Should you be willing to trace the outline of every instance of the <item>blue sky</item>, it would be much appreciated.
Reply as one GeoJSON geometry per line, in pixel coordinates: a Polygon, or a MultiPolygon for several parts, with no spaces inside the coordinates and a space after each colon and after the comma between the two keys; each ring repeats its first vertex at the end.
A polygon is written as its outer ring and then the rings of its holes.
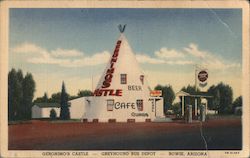
{"type": "Polygon", "coordinates": [[[50,94],[60,89],[61,80],[68,80],[68,88],[71,93],[76,94],[78,89],[90,88],[89,85],[91,76],[96,76],[96,79],[102,73],[106,58],[113,51],[115,42],[119,36],[119,32],[117,26],[120,24],[127,24],[125,34],[142,68],[148,74],[152,87],[158,83],[165,84],[172,84],[176,92],[182,86],[193,83],[191,75],[194,69],[194,64],[204,65],[214,77],[210,83],[215,84],[220,81],[225,82],[233,86],[238,96],[240,93],[240,86],[233,85],[240,82],[231,73],[233,72],[241,77],[242,53],[242,14],[241,9],[129,9],[78,9],[10,9],[10,50],[9,69],[13,68],[20,68],[33,74],[37,80],[37,96],[41,95],[46,91],[50,94]],[[181,75],[189,81],[184,81],[175,85],[172,77],[165,75],[165,80],[150,79],[152,75],[161,75],[163,73],[167,73],[177,77],[181,75]],[[74,80],[85,85],[81,88],[69,82],[74,80]],[[55,80],[59,81],[58,88],[51,88],[55,80]],[[48,75],[55,77],[50,79],[48,75]],[[75,60],[80,58],[82,61],[75,60]],[[103,58],[103,61],[97,58],[103,58]],[[46,79],[46,85],[43,83],[46,79]],[[82,83],[85,81],[89,84],[82,83]]]}

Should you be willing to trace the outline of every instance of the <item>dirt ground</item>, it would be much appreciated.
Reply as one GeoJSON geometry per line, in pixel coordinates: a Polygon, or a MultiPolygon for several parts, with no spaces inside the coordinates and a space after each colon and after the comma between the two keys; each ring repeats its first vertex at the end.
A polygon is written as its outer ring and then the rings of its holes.
{"type": "Polygon", "coordinates": [[[220,150],[227,149],[242,149],[242,127],[240,119],[220,119],[218,120],[210,120],[202,124],[199,122],[195,122],[191,124],[187,124],[182,122],[156,123],[153,122],[149,123],[82,123],[78,122],[64,123],[54,123],[46,121],[32,121],[31,123],[23,124],[9,125],[9,150],[110,150],[128,150],[132,149],[137,150],[171,150],[175,149],[176,150],[180,149],[199,150],[206,149],[206,143],[208,148],[213,150],[220,149],[220,150]]]}

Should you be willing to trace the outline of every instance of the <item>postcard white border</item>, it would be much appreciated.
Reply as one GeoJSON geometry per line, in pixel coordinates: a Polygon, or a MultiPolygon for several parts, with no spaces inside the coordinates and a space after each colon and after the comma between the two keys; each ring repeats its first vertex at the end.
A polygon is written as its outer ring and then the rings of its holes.
{"type": "MultiPolygon", "coordinates": [[[[151,0],[145,1],[146,0],[134,1],[116,1],[112,0],[108,1],[107,0],[99,1],[82,1],[78,0],[58,1],[23,1],[4,1],[0,2],[0,73],[1,78],[0,83],[0,98],[1,104],[0,111],[1,123],[0,121],[1,137],[0,152],[2,157],[51,157],[49,156],[43,156],[42,153],[46,151],[26,150],[8,150],[8,135],[7,102],[7,94],[8,57],[9,41],[8,37],[9,27],[9,8],[237,8],[242,9],[243,29],[242,30],[242,45],[243,55],[242,59],[243,63],[243,80],[242,84],[243,104],[243,117],[242,121],[243,125],[243,149],[237,154],[226,154],[226,152],[233,152],[233,150],[208,150],[208,157],[223,157],[227,158],[240,157],[249,157],[249,117],[250,111],[249,104],[250,106],[249,93],[250,87],[249,80],[250,76],[249,61],[250,58],[249,53],[249,3],[246,1],[237,0],[225,1],[155,1],[151,0]]],[[[174,157],[169,155],[169,151],[159,150],[151,150],[157,153],[154,157],[164,158],[162,157],[174,157]]],[[[102,151],[94,151],[89,151],[89,156],[83,156],[86,157],[108,157],[102,155],[102,151]]],[[[65,152],[75,152],[66,150],[65,152]]],[[[187,150],[181,150],[187,153],[187,150]]],[[[119,152],[116,149],[115,152],[119,152]]],[[[122,152],[126,152],[123,149],[122,152]]],[[[132,152],[130,149],[128,152],[132,152]]],[[[62,152],[61,150],[57,152],[62,152]]]]}

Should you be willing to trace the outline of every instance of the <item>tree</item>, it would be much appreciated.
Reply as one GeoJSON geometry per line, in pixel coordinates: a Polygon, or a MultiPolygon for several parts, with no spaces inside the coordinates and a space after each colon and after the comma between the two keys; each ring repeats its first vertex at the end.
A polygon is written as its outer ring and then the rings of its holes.
{"type": "Polygon", "coordinates": [[[240,96],[236,98],[232,105],[232,108],[235,109],[237,107],[242,107],[242,96],[240,96]]]}
{"type": "Polygon", "coordinates": [[[50,117],[52,120],[56,119],[57,115],[55,110],[53,109],[51,109],[50,112],[50,117]]]}
{"type": "Polygon", "coordinates": [[[214,85],[209,88],[208,90],[209,94],[213,96],[213,98],[209,100],[209,106],[212,107],[216,107],[216,110],[217,108],[219,114],[225,114],[230,113],[232,112],[232,108],[233,92],[232,88],[228,85],[224,84],[222,82],[215,86],[214,85]],[[212,104],[218,104],[216,105],[210,105],[212,104]]]}
{"type": "Polygon", "coordinates": [[[89,90],[79,90],[78,94],[77,95],[78,97],[91,96],[93,95],[91,91],[89,90]]]}
{"type": "Polygon", "coordinates": [[[214,98],[209,98],[208,101],[208,107],[209,109],[218,111],[219,110],[220,102],[220,92],[217,87],[216,89],[214,85],[212,86],[208,89],[208,94],[212,95],[213,97],[214,98]]]}
{"type": "Polygon", "coordinates": [[[24,119],[31,119],[31,115],[32,101],[34,97],[35,87],[35,82],[31,73],[27,73],[24,79],[23,80],[22,84],[23,94],[22,108],[23,114],[22,114],[24,119]]]}
{"type": "Polygon", "coordinates": [[[187,87],[183,87],[181,90],[188,93],[195,93],[200,92],[200,89],[195,87],[195,86],[188,85],[187,87]]]}
{"type": "Polygon", "coordinates": [[[49,98],[50,102],[59,103],[61,102],[61,92],[56,92],[58,93],[54,93],[52,94],[50,100],[49,98]]]}
{"type": "Polygon", "coordinates": [[[17,70],[13,69],[9,72],[8,77],[8,119],[11,120],[18,120],[20,117],[19,110],[20,112],[20,106],[22,99],[22,83],[20,81],[20,72],[18,77],[17,70]]]}
{"type": "MultiPolygon", "coordinates": [[[[183,87],[181,90],[187,93],[194,94],[199,93],[200,91],[200,89],[195,87],[195,86],[188,85],[187,87],[183,87]]],[[[186,96],[184,99],[184,102],[188,105],[195,105],[195,99],[194,97],[190,97],[186,96]]],[[[196,98],[197,100],[197,104],[199,105],[201,104],[201,100],[200,98],[196,98]]]]}
{"type": "Polygon", "coordinates": [[[167,110],[171,107],[173,102],[175,98],[175,94],[173,90],[171,85],[161,86],[163,85],[157,85],[155,88],[155,90],[162,90],[162,96],[164,100],[164,112],[166,115],[167,110]]]}
{"type": "Polygon", "coordinates": [[[44,102],[48,102],[48,97],[46,92],[45,92],[43,97],[42,98],[44,102]]]}
{"type": "Polygon", "coordinates": [[[32,75],[28,72],[24,78],[23,75],[22,70],[19,69],[17,72],[14,68],[9,72],[8,77],[8,118],[9,120],[13,120],[30,119],[31,117],[31,113],[32,101],[34,96],[35,86],[35,82],[33,79],[32,75]]]}
{"type": "Polygon", "coordinates": [[[60,106],[61,104],[60,118],[64,120],[69,119],[70,119],[70,115],[68,103],[68,94],[66,92],[65,85],[63,81],[62,86],[61,95],[60,106]]]}
{"type": "Polygon", "coordinates": [[[25,112],[25,108],[26,108],[23,102],[24,95],[23,94],[23,79],[24,81],[23,73],[21,69],[18,69],[17,74],[18,83],[20,84],[20,88],[21,88],[19,95],[20,100],[19,101],[17,109],[17,118],[18,120],[23,119],[24,119],[25,112]]]}
{"type": "Polygon", "coordinates": [[[45,92],[43,97],[39,97],[34,100],[34,103],[44,103],[45,101],[45,103],[49,102],[49,99],[46,92],[45,92]]]}
{"type": "Polygon", "coordinates": [[[180,103],[174,103],[172,107],[173,113],[177,115],[180,115],[181,113],[181,108],[180,103]]]}

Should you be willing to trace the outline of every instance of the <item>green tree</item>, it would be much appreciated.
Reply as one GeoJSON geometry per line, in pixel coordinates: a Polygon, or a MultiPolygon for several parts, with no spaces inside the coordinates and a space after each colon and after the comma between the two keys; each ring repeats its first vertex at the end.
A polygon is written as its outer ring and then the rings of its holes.
{"type": "Polygon", "coordinates": [[[23,92],[23,79],[24,81],[23,73],[21,69],[18,69],[17,74],[18,83],[20,84],[21,92],[20,90],[19,97],[20,98],[17,108],[17,119],[19,120],[24,119],[25,112],[25,108],[26,108],[23,102],[24,95],[23,92]]]}
{"type": "Polygon", "coordinates": [[[173,90],[171,85],[161,86],[163,85],[157,85],[155,88],[155,90],[162,90],[162,96],[164,100],[164,112],[166,115],[167,110],[171,107],[175,98],[175,94],[173,90]]]}
{"type": "Polygon", "coordinates": [[[220,96],[221,98],[220,93],[220,92],[214,85],[212,86],[208,89],[208,94],[212,95],[213,97],[214,98],[209,98],[208,101],[208,108],[212,110],[216,110],[218,112],[220,104],[220,96]]]}
{"type": "Polygon", "coordinates": [[[14,68],[9,72],[8,77],[8,118],[9,120],[13,120],[30,119],[31,117],[31,111],[32,101],[34,96],[35,86],[35,82],[33,79],[32,75],[29,73],[26,74],[25,79],[23,76],[22,70],[19,69],[17,72],[14,68]]]}
{"type": "Polygon", "coordinates": [[[61,99],[61,92],[56,92],[58,93],[54,93],[52,94],[50,99],[48,100],[51,102],[56,103],[60,103],[61,99]]]}
{"type": "Polygon", "coordinates": [[[50,117],[52,120],[56,119],[57,116],[55,115],[57,115],[55,110],[53,109],[51,109],[50,112],[50,117]]]}
{"type": "Polygon", "coordinates": [[[79,90],[78,94],[77,95],[78,97],[91,96],[93,95],[91,91],[89,90],[79,90]]]}
{"type": "Polygon", "coordinates": [[[27,73],[24,78],[22,83],[23,97],[22,103],[23,119],[31,119],[31,114],[32,102],[34,97],[35,87],[35,82],[31,73],[27,73]]]}
{"type": "Polygon", "coordinates": [[[62,86],[61,95],[60,106],[61,104],[60,118],[64,120],[69,119],[70,119],[70,115],[68,103],[68,94],[66,92],[65,85],[63,81],[62,86]]]}
{"type": "Polygon", "coordinates": [[[46,92],[45,92],[43,97],[39,97],[34,100],[34,103],[43,103],[46,102],[44,103],[49,102],[49,99],[46,92]]]}
{"type": "Polygon", "coordinates": [[[173,113],[177,115],[180,115],[181,113],[181,108],[180,103],[174,103],[172,107],[173,113]]]}
{"type": "MultiPolygon", "coordinates": [[[[185,92],[187,93],[194,94],[201,92],[200,91],[200,89],[195,87],[195,86],[188,85],[187,87],[184,87],[180,90],[185,92]]],[[[187,95],[184,99],[184,101],[186,104],[187,105],[195,105],[195,98],[193,97],[189,97],[187,95]]],[[[200,105],[201,103],[201,99],[199,98],[197,98],[197,104],[200,105]]]]}
{"type": "Polygon", "coordinates": [[[20,119],[20,106],[22,99],[22,83],[20,81],[20,72],[18,77],[17,70],[13,69],[9,72],[8,77],[8,119],[11,120],[16,120],[20,119]]]}
{"type": "Polygon", "coordinates": [[[210,87],[208,91],[210,95],[214,96],[213,97],[209,102],[209,106],[212,107],[216,107],[216,110],[217,108],[219,114],[225,114],[230,113],[232,112],[232,108],[233,92],[232,88],[228,85],[221,82],[221,83],[217,84],[219,85],[214,86],[214,85],[210,87]],[[217,104],[215,105],[210,105],[211,104],[217,104]]]}
{"type": "Polygon", "coordinates": [[[235,109],[237,107],[242,107],[242,96],[238,96],[240,97],[237,97],[234,101],[232,105],[233,109],[235,109]]]}
{"type": "Polygon", "coordinates": [[[45,92],[43,97],[42,98],[44,102],[48,102],[48,97],[46,92],[45,92]]]}

